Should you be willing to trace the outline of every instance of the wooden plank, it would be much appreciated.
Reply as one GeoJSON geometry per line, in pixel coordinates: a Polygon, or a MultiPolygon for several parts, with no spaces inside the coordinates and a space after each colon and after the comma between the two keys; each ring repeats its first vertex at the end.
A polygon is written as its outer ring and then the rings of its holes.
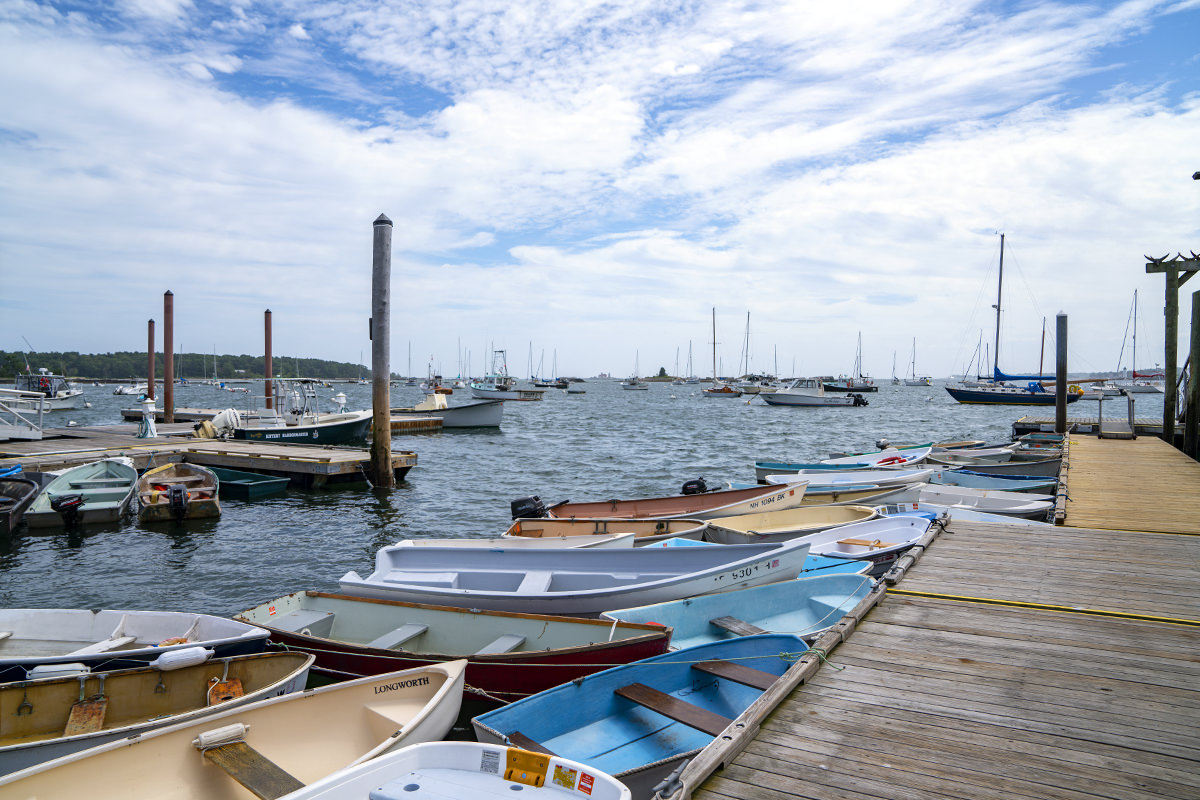
{"type": "Polygon", "coordinates": [[[772,673],[743,665],[721,660],[699,662],[692,665],[692,669],[759,689],[763,691],[768,690],[781,676],[772,673]]]}
{"type": "Polygon", "coordinates": [[[762,634],[768,632],[747,622],[731,616],[724,616],[708,620],[710,624],[722,629],[730,632],[737,636],[746,636],[762,634]]]}
{"type": "Polygon", "coordinates": [[[733,721],[729,718],[725,717],[639,683],[635,683],[615,690],[616,694],[673,720],[705,732],[712,736],[717,736],[733,721]]]}
{"type": "Polygon", "coordinates": [[[261,800],[274,800],[304,787],[304,784],[263,756],[243,741],[228,744],[204,750],[203,757],[223,769],[231,777],[261,800]]]}
{"type": "Polygon", "coordinates": [[[514,731],[507,735],[508,742],[517,747],[528,751],[542,753],[556,758],[557,754],[550,750],[540,743],[519,731],[514,731]]]}

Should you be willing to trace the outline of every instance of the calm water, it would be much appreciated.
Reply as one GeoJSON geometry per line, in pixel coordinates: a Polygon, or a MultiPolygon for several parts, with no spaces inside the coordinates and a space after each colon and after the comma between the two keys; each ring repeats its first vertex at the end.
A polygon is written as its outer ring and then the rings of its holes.
{"type": "MultiPolygon", "coordinates": [[[[371,571],[375,549],[403,538],[430,536],[498,536],[510,522],[509,501],[536,493],[546,502],[675,494],[686,480],[703,476],[711,485],[729,480],[753,480],[755,460],[817,460],[832,450],[870,449],[881,436],[895,443],[959,439],[1008,440],[1012,422],[1029,411],[1017,407],[960,406],[940,387],[882,387],[865,408],[808,409],[768,407],[761,401],[702,398],[698,387],[653,384],[647,392],[624,392],[615,381],[590,381],[583,396],[548,390],[543,402],[507,402],[500,431],[450,431],[394,437],[393,448],[416,451],[419,463],[394,491],[362,487],[321,491],[290,490],[284,497],[255,502],[224,501],[220,520],[141,526],[131,516],[121,525],[84,527],[80,532],[48,531],[0,539],[0,605],[9,607],[132,608],[193,611],[227,616],[286,593],[308,589],[335,591],[339,577],[349,570],[371,571]]],[[[52,425],[115,423],[133,398],[112,396],[112,387],[88,387],[89,410],[54,412],[52,425]]],[[[201,385],[177,388],[176,406],[239,407],[244,397],[201,385]]],[[[350,409],[368,407],[370,386],[339,384],[323,391],[322,398],[345,391],[350,409]]],[[[1138,416],[1161,415],[1161,396],[1138,395],[1138,416]]],[[[418,388],[393,388],[394,405],[410,405],[420,399],[418,388]]],[[[1082,401],[1069,407],[1072,415],[1095,416],[1096,402],[1082,401]]],[[[467,390],[458,390],[452,401],[465,402],[467,390]]],[[[1053,417],[1052,407],[1031,413],[1053,417]]]]}

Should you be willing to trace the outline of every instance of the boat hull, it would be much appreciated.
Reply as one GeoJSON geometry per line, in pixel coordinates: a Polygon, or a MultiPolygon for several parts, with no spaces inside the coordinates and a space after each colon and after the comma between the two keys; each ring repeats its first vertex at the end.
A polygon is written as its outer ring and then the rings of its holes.
{"type": "Polygon", "coordinates": [[[68,524],[92,524],[118,522],[127,510],[134,495],[138,472],[133,467],[115,459],[105,459],[69,469],[51,481],[26,509],[24,517],[30,528],[58,527],[68,524]],[[82,495],[84,503],[77,507],[74,520],[53,508],[52,500],[74,494],[82,495]]]}
{"type": "Polygon", "coordinates": [[[369,411],[349,415],[349,419],[321,424],[255,428],[234,428],[233,439],[281,444],[326,444],[331,445],[363,440],[367,437],[372,419],[369,411]]]}
{"type": "MultiPolygon", "coordinates": [[[[967,404],[989,404],[1012,405],[1040,406],[1055,405],[1057,395],[1053,392],[1032,392],[1014,387],[1003,387],[996,389],[985,387],[971,388],[946,386],[946,390],[957,402],[967,404]]],[[[1079,395],[1067,393],[1065,402],[1070,403],[1080,400],[1079,395]]]]}
{"type": "Polygon", "coordinates": [[[612,535],[629,532],[634,534],[634,546],[644,546],[680,537],[698,539],[704,531],[707,524],[704,520],[680,518],[659,520],[571,518],[567,519],[541,518],[516,519],[501,538],[568,539],[581,536],[612,535]]]}
{"type": "Polygon", "coordinates": [[[626,518],[654,520],[686,517],[700,520],[730,515],[795,507],[803,502],[806,484],[799,482],[782,487],[770,486],[757,486],[753,488],[654,498],[592,502],[564,502],[547,509],[548,517],[561,519],[578,518],[626,518]]]}
{"type": "Polygon", "coordinates": [[[289,482],[288,478],[215,467],[208,467],[219,478],[218,491],[220,499],[234,499],[248,501],[274,496],[285,492],[289,482]]]}
{"type": "Polygon", "coordinates": [[[218,477],[207,468],[184,462],[178,462],[151,469],[142,475],[138,482],[138,520],[145,523],[213,518],[220,517],[221,510],[218,494],[218,477]],[[180,509],[172,508],[170,500],[170,486],[182,486],[186,493],[186,501],[180,509]]]}
{"type": "Polygon", "coordinates": [[[490,399],[478,402],[427,411],[421,411],[411,408],[394,408],[389,411],[393,418],[401,418],[411,416],[430,416],[442,419],[442,429],[453,428],[500,427],[503,414],[503,400],[490,399]]]}
{"type": "Polygon", "coordinates": [[[22,520],[26,509],[30,506],[40,490],[40,484],[36,481],[16,475],[12,477],[0,478],[0,533],[7,534],[14,530],[22,520]]]}

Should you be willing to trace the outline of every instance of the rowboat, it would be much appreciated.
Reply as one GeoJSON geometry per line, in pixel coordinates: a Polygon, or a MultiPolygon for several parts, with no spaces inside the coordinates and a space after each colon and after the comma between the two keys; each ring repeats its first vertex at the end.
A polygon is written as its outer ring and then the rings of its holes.
{"type": "Polygon", "coordinates": [[[961,468],[977,473],[999,475],[1003,474],[1030,477],[1057,477],[1059,473],[1061,464],[1061,457],[1048,458],[1026,461],[1012,461],[1000,463],[982,463],[974,465],[957,465],[961,468]]]}
{"type": "Polygon", "coordinates": [[[218,495],[219,480],[213,472],[199,465],[181,462],[167,464],[147,471],[142,475],[137,484],[139,522],[154,522],[174,520],[215,518],[220,516],[221,510],[218,495]]]}
{"type": "Polygon", "coordinates": [[[519,536],[509,537],[505,536],[481,538],[433,538],[407,539],[396,542],[396,546],[436,547],[537,549],[544,548],[556,549],[563,548],[585,548],[602,547],[629,548],[635,545],[635,535],[632,531],[619,533],[567,536],[523,537],[519,536]]]}
{"type": "Polygon", "coordinates": [[[934,503],[954,508],[958,508],[1033,519],[1043,519],[1054,506],[1053,496],[995,490],[985,490],[956,486],[927,485],[920,491],[920,503],[934,503]]]}
{"type": "Polygon", "coordinates": [[[741,544],[783,541],[834,527],[873,519],[878,515],[874,507],[867,505],[848,504],[844,505],[825,505],[727,517],[713,522],[703,533],[704,540],[722,544],[741,544]]]}
{"type": "Polygon", "coordinates": [[[878,507],[881,516],[892,516],[910,514],[916,514],[932,519],[944,517],[951,521],[958,520],[965,520],[1003,524],[1015,524],[1053,527],[1051,523],[1044,522],[1012,516],[988,513],[960,507],[954,507],[928,502],[904,503],[883,505],[878,507]]]}
{"type": "Polygon", "coordinates": [[[840,505],[876,505],[892,502],[910,502],[917,499],[923,483],[906,483],[892,486],[864,485],[849,485],[841,487],[818,489],[810,495],[807,491],[802,506],[807,507],[829,504],[840,505]]]}
{"type": "MultiPolygon", "coordinates": [[[[781,508],[789,508],[802,504],[807,482],[799,481],[785,486],[758,486],[746,489],[718,491],[650,498],[588,502],[564,501],[545,509],[545,516],[556,518],[627,518],[650,519],[686,518],[703,520],[724,516],[781,508]]],[[[529,517],[540,515],[531,513],[518,516],[529,517]]]]}
{"type": "Polygon", "coordinates": [[[450,406],[443,395],[439,394],[426,395],[422,402],[410,407],[390,408],[390,416],[394,419],[402,419],[413,416],[432,416],[442,419],[442,429],[484,427],[500,427],[503,414],[503,400],[495,399],[485,399],[458,405],[450,406]]]}
{"type": "Polygon", "coordinates": [[[895,470],[881,469],[842,471],[811,471],[803,470],[797,473],[788,473],[766,476],[766,483],[773,485],[785,484],[799,480],[808,480],[809,484],[805,494],[829,488],[854,484],[863,485],[890,486],[907,483],[926,482],[935,471],[931,468],[924,469],[899,469],[895,470]]]}
{"type": "Polygon", "coordinates": [[[422,665],[467,658],[466,684],[508,702],[593,672],[666,652],[672,633],[667,627],[622,623],[615,627],[597,620],[386,601],[309,591],[284,596],[238,614],[235,619],[269,629],[273,642],[316,655],[315,672],[340,680],[422,665]]]}
{"type": "Polygon", "coordinates": [[[569,539],[580,536],[609,535],[617,533],[633,532],[635,546],[641,546],[678,537],[693,538],[699,537],[707,523],[698,519],[639,520],[633,519],[593,519],[573,518],[569,519],[523,518],[514,521],[501,538],[549,540],[554,539],[569,539]]]}
{"type": "Polygon", "coordinates": [[[131,669],[0,684],[0,708],[19,709],[6,723],[0,737],[0,776],[118,739],[140,735],[152,730],[197,719],[222,709],[303,690],[314,656],[302,653],[273,653],[210,659],[211,652],[198,647],[163,655],[164,663],[131,669]]]}
{"type": "Polygon", "coordinates": [[[289,482],[288,478],[217,467],[208,467],[218,477],[218,490],[220,499],[233,499],[250,501],[285,493],[289,482]]]}
{"type": "MultiPolygon", "coordinates": [[[[677,651],[605,671],[560,686],[472,719],[478,741],[514,745],[578,761],[615,777],[631,789],[633,798],[647,800],[658,782],[718,736],[788,669],[795,657],[807,647],[801,638],[789,635],[771,634],[730,639],[677,651]]],[[[681,548],[680,553],[705,548],[681,548]]]]}
{"type": "Polygon", "coordinates": [[[408,745],[442,739],[450,730],[460,710],[464,663],[460,661],[349,681],[267,699],[72,754],[0,778],[0,796],[30,798],[61,798],[85,795],[90,800],[148,800],[169,797],[173,800],[242,800],[250,796],[281,797],[343,769],[408,745]]]}
{"type": "Polygon", "coordinates": [[[877,467],[899,467],[916,465],[927,459],[932,451],[932,444],[923,447],[900,450],[895,448],[890,448],[875,452],[851,455],[837,458],[823,459],[822,463],[827,465],[852,464],[868,464],[877,467]]]}
{"type": "Polygon", "coordinates": [[[8,534],[19,525],[27,508],[31,505],[41,488],[39,483],[23,476],[20,472],[8,477],[0,477],[0,534],[8,534]]]}
{"type": "Polygon", "coordinates": [[[30,528],[39,528],[68,525],[115,522],[121,518],[133,498],[138,473],[127,459],[104,459],[65,470],[48,484],[26,509],[24,517],[30,528]]]}
{"type": "Polygon", "coordinates": [[[344,800],[369,797],[373,800],[405,800],[409,798],[457,798],[511,800],[514,790],[520,790],[520,797],[538,800],[631,800],[630,790],[614,778],[582,763],[554,756],[495,745],[461,741],[418,743],[336,773],[286,796],[286,800],[344,800]]]}
{"type": "Polygon", "coordinates": [[[1013,457],[1015,447],[983,448],[964,449],[934,453],[927,458],[927,462],[934,464],[949,465],[993,463],[1002,463],[1010,461],[1013,457]]]}
{"type": "Polygon", "coordinates": [[[827,529],[790,540],[796,543],[808,544],[812,554],[832,558],[837,558],[869,562],[871,567],[867,574],[876,577],[882,576],[903,553],[912,548],[928,530],[932,520],[915,516],[898,516],[894,517],[879,517],[865,521],[827,529]]]}
{"type": "Polygon", "coordinates": [[[990,475],[949,468],[934,470],[927,482],[939,485],[964,487],[980,489],[992,489],[1006,491],[1043,493],[1054,492],[1058,483],[1058,479],[1014,476],[990,475]]]}
{"type": "Polygon", "coordinates": [[[819,471],[832,471],[830,472],[875,469],[873,465],[865,463],[857,464],[825,464],[818,462],[801,463],[791,462],[777,462],[755,461],[756,481],[765,484],[767,475],[806,472],[812,474],[819,471]]]}
{"type": "Polygon", "coordinates": [[[871,591],[875,584],[873,578],[858,574],[827,574],[676,601],[632,608],[606,611],[602,618],[630,622],[662,624],[673,628],[672,649],[681,649],[737,637],[767,633],[786,634],[811,639],[835,624],[864,597],[871,591]]]}
{"type": "Polygon", "coordinates": [[[340,579],[341,592],[356,596],[497,610],[574,615],[596,615],[610,608],[645,604],[793,578],[799,574],[807,554],[807,545],[785,543],[671,550],[654,548],[529,550],[477,550],[385,546],[376,553],[375,571],[364,578],[352,570],[340,579]]]}
{"type": "Polygon", "coordinates": [[[0,683],[36,677],[35,668],[82,664],[85,669],[116,669],[138,667],[169,651],[198,646],[214,650],[218,657],[257,653],[263,650],[268,633],[265,629],[215,616],[180,612],[156,611],[34,609],[0,609],[0,683]]]}

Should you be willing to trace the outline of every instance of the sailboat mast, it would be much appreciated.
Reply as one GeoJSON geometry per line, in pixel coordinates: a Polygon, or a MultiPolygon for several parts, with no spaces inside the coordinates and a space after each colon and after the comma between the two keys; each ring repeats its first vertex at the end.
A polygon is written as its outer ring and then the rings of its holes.
{"type": "Polygon", "coordinates": [[[995,305],[996,313],[996,323],[993,370],[993,380],[997,378],[998,372],[998,360],[1000,333],[1001,307],[1002,288],[1005,234],[1001,233],[1001,238],[997,301],[995,305]]]}
{"type": "Polygon", "coordinates": [[[1041,343],[1041,351],[1039,361],[1038,375],[1043,375],[1044,359],[1045,327],[1046,320],[1043,316],[1043,321],[1041,343]]]}
{"type": "Polygon", "coordinates": [[[1134,292],[1133,313],[1133,326],[1132,349],[1130,375],[1130,380],[1132,384],[1136,379],[1136,341],[1137,319],[1137,288],[1134,292]]]}
{"type": "Polygon", "coordinates": [[[712,340],[713,358],[713,384],[715,385],[717,381],[716,341],[715,326],[715,307],[712,308],[712,334],[713,342],[712,340]]]}

